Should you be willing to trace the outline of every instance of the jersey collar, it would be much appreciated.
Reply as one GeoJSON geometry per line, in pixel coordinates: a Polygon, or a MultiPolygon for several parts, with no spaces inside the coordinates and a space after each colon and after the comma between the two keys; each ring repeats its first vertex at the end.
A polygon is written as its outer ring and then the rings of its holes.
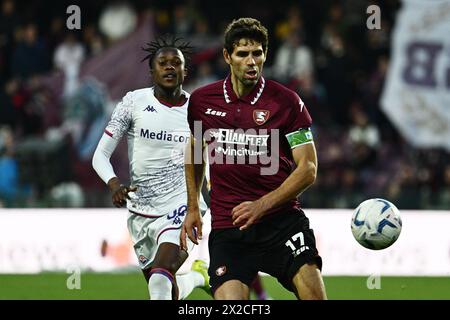
{"type": "MultiPolygon", "coordinates": [[[[245,96],[241,97],[240,99],[252,105],[256,103],[262,94],[265,87],[265,79],[261,76],[251,92],[245,96]]],[[[223,88],[224,98],[227,103],[233,102],[239,99],[233,90],[230,76],[229,74],[223,83],[223,88]]]]}
{"type": "Polygon", "coordinates": [[[156,101],[157,101],[161,104],[170,108],[175,107],[182,107],[186,105],[186,104],[189,100],[189,95],[186,91],[182,90],[182,95],[184,95],[186,99],[185,101],[178,104],[172,104],[161,99],[156,98],[154,91],[154,87],[151,87],[152,95],[156,101]]]}

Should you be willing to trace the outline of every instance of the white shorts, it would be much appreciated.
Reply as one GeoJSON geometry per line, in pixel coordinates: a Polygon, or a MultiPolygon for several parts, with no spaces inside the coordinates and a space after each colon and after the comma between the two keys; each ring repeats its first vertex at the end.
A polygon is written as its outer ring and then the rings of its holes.
{"type": "MultiPolygon", "coordinates": [[[[187,206],[185,205],[178,205],[170,214],[159,216],[143,215],[129,212],[127,223],[128,229],[130,233],[134,248],[141,269],[147,269],[153,260],[160,244],[167,242],[179,245],[180,243],[180,234],[181,228],[185,215],[187,206]]],[[[188,252],[192,250],[194,245],[187,237],[188,252]]]]}

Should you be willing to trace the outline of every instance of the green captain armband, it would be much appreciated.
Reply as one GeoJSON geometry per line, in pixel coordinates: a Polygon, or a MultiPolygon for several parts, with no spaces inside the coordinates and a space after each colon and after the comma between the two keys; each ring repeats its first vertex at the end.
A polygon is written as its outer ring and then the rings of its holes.
{"type": "Polygon", "coordinates": [[[295,131],[286,135],[286,137],[291,148],[292,149],[299,146],[304,144],[313,142],[313,138],[312,133],[310,128],[303,128],[296,131],[295,131]]]}

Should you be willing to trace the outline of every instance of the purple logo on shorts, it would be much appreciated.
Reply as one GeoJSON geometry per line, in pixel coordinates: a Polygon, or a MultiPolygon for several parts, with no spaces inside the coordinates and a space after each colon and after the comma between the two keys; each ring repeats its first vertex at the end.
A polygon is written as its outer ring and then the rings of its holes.
{"type": "Polygon", "coordinates": [[[140,255],[139,258],[138,257],[140,263],[144,265],[149,261],[144,255],[140,255]]]}

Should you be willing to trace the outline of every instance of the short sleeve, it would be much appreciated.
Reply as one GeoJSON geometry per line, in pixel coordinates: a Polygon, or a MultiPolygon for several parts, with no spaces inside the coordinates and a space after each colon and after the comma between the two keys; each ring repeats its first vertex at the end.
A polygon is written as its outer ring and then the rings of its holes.
{"type": "Polygon", "coordinates": [[[293,92],[289,107],[291,111],[287,120],[287,125],[285,126],[285,130],[284,134],[287,135],[296,131],[300,129],[305,129],[311,127],[312,123],[312,119],[304,103],[299,96],[293,92]]]}
{"type": "Polygon", "coordinates": [[[105,130],[105,133],[114,139],[119,140],[128,130],[131,127],[133,106],[132,95],[130,91],[122,100],[122,101],[118,103],[113,112],[110,120],[105,130]]]}

